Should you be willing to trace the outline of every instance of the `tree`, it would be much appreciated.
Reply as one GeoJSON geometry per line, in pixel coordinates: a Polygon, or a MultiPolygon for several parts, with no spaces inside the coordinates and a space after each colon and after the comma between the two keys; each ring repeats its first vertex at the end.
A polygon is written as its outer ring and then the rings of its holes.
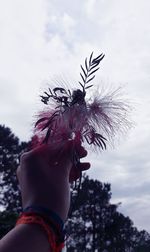
{"type": "Polygon", "coordinates": [[[0,239],[5,235],[14,227],[18,217],[18,214],[17,214],[13,212],[3,211],[4,212],[0,212],[0,239]]]}
{"type": "Polygon", "coordinates": [[[149,252],[150,250],[150,234],[144,230],[143,230],[139,232],[135,227],[135,234],[136,234],[134,238],[135,248],[135,252],[149,252]]]}
{"type": "MultiPolygon", "coordinates": [[[[81,190],[78,197],[75,202],[76,203],[72,213],[72,217],[69,219],[67,228],[71,229],[72,237],[67,245],[69,251],[75,251],[75,249],[85,251],[95,251],[98,247],[101,252],[104,246],[104,242],[105,232],[104,233],[105,223],[109,218],[110,212],[105,210],[109,208],[109,201],[111,197],[110,184],[103,184],[98,181],[90,180],[86,175],[82,184],[81,190]],[[98,224],[101,223],[101,225],[98,224]]],[[[77,196],[72,196],[75,198],[77,196]]]]}
{"type": "Polygon", "coordinates": [[[67,242],[67,251],[70,252],[74,251],[107,252],[121,252],[125,251],[129,252],[142,251],[137,249],[143,248],[150,248],[149,244],[150,240],[150,236],[146,231],[144,234],[140,232],[133,226],[133,222],[129,218],[118,212],[118,208],[119,204],[110,204],[111,194],[111,188],[110,184],[106,183],[102,184],[100,181],[90,179],[85,175],[83,180],[80,193],[78,197],[76,195],[77,193],[76,190],[73,194],[74,207],[71,218],[69,218],[68,223],[66,229],[71,234],[67,242]]]}
{"type": "Polygon", "coordinates": [[[12,133],[10,128],[0,125],[0,204],[3,208],[4,209],[8,211],[20,212],[21,208],[21,198],[18,184],[16,174],[16,170],[18,166],[21,153],[27,148],[28,144],[24,142],[20,142],[18,138],[12,133]]]}

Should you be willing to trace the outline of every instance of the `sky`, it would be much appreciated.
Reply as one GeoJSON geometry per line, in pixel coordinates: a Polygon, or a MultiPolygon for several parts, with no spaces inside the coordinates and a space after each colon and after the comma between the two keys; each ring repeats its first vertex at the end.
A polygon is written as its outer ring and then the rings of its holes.
{"type": "Polygon", "coordinates": [[[108,148],[108,150],[99,154],[89,151],[88,159],[91,163],[91,168],[87,174],[92,178],[111,183],[112,191],[112,202],[115,203],[121,202],[119,209],[125,216],[129,216],[133,221],[135,226],[140,229],[144,229],[150,232],[150,211],[150,160],[149,156],[150,142],[149,144],[150,134],[149,128],[150,122],[150,70],[150,14],[149,16],[150,2],[147,0],[128,0],[124,1],[110,0],[85,0],[79,1],[59,0],[34,0],[30,1],[16,0],[0,0],[0,123],[10,127],[19,138],[24,141],[28,141],[32,135],[36,112],[43,106],[40,102],[39,96],[47,87],[47,83],[53,86],[53,79],[62,77],[75,88],[79,79],[80,66],[93,50],[95,56],[101,53],[105,53],[105,57],[101,63],[101,67],[94,81],[94,86],[105,87],[114,87],[123,86],[126,94],[133,107],[131,117],[134,123],[134,127],[125,135],[116,140],[113,148],[108,148]]]}

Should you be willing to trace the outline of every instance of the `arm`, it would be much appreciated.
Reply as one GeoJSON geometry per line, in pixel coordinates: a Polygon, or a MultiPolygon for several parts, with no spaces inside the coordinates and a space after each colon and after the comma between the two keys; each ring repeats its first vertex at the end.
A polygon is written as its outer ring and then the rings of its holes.
{"type": "Polygon", "coordinates": [[[40,226],[32,224],[21,224],[12,229],[0,242],[0,251],[3,252],[11,252],[9,251],[18,252],[52,252],[50,249],[50,247],[46,236],[42,229],[41,230],[40,226]]]}
{"type": "MultiPolygon", "coordinates": [[[[40,205],[49,209],[53,211],[58,214],[63,221],[66,221],[70,205],[70,182],[76,180],[80,173],[79,171],[85,170],[90,167],[89,163],[82,163],[78,164],[78,168],[72,166],[72,162],[70,158],[72,154],[72,146],[70,141],[69,146],[64,146],[57,150],[49,146],[45,145],[31,151],[22,155],[20,166],[17,172],[19,183],[21,188],[22,200],[23,209],[24,208],[30,205],[40,205]]],[[[0,242],[0,252],[10,252],[11,250],[14,252],[51,252],[47,237],[43,229],[39,225],[35,224],[20,224],[13,228],[0,242]]],[[[78,150],[79,159],[87,155],[87,153],[84,148],[80,146],[78,150]]]]}

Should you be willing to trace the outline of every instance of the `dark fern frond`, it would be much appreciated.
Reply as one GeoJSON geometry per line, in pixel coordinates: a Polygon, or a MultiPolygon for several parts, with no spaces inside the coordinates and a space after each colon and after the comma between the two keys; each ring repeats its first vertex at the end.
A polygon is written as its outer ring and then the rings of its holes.
{"type": "Polygon", "coordinates": [[[48,92],[44,92],[45,95],[39,96],[41,97],[41,101],[45,104],[48,105],[49,100],[52,99],[56,101],[57,103],[61,104],[61,107],[64,103],[65,106],[69,106],[69,100],[70,100],[72,95],[70,90],[66,90],[66,89],[60,87],[56,87],[56,89],[55,87],[52,91],[49,87],[49,94],[48,92]],[[65,95],[60,95],[57,93],[63,94],[65,95]]]}
{"type": "Polygon", "coordinates": [[[81,68],[82,72],[81,70],[80,75],[82,80],[82,84],[80,81],[79,83],[82,87],[83,88],[83,92],[85,92],[86,86],[86,84],[92,81],[95,77],[95,74],[93,77],[92,75],[99,70],[99,67],[98,66],[103,58],[104,58],[105,55],[102,53],[98,56],[96,58],[92,59],[93,57],[93,51],[90,56],[89,61],[88,62],[86,57],[85,62],[85,69],[81,64],[81,68]]]}
{"type": "Polygon", "coordinates": [[[97,146],[103,150],[106,149],[106,143],[104,143],[108,140],[105,137],[100,134],[96,132],[93,126],[89,125],[88,128],[89,129],[87,129],[83,132],[83,136],[88,144],[90,145],[94,145],[97,146]]]}

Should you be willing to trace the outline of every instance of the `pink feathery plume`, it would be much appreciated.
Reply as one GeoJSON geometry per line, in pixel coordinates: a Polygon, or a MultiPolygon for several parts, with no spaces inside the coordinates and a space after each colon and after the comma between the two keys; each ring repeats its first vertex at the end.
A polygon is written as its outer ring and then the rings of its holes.
{"type": "Polygon", "coordinates": [[[91,83],[95,77],[95,73],[98,71],[101,60],[104,58],[104,54],[100,54],[97,58],[93,58],[93,52],[90,56],[89,60],[85,59],[85,66],[81,66],[81,81],[79,81],[80,89],[76,89],[72,91],[63,87],[56,87],[52,89],[50,88],[41,97],[41,101],[47,106],[47,110],[40,112],[35,127],[36,128],[37,144],[42,143],[58,143],[67,141],[73,139],[78,143],[87,143],[96,147],[99,149],[106,149],[106,145],[111,141],[118,131],[122,131],[129,127],[130,123],[128,120],[128,112],[129,108],[128,104],[121,99],[120,94],[120,89],[106,93],[107,94],[97,93],[91,102],[86,100],[86,96],[87,90],[93,86],[91,83]],[[53,101],[54,106],[50,106],[50,101],[53,101]]]}

